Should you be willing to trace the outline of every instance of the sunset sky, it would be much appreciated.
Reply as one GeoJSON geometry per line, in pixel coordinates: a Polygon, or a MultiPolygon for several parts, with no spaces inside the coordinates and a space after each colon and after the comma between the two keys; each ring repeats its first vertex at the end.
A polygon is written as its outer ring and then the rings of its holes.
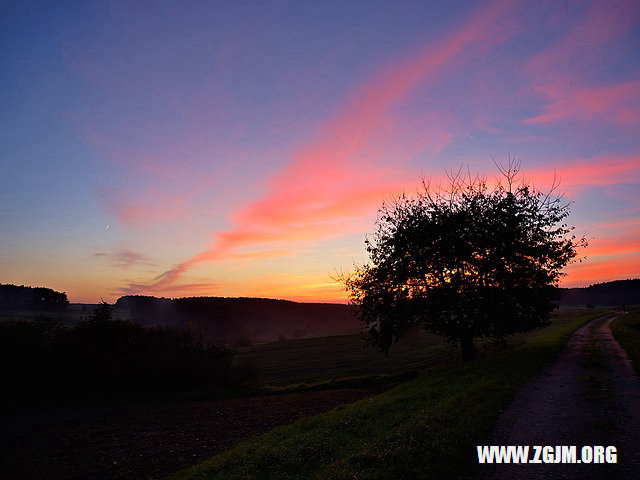
{"type": "Polygon", "coordinates": [[[67,292],[72,302],[112,301],[127,292],[172,297],[197,295],[256,296],[308,301],[346,301],[346,295],[331,276],[366,260],[364,240],[384,199],[418,190],[421,175],[438,180],[448,170],[469,166],[472,171],[491,175],[496,171],[491,158],[501,161],[516,153],[525,175],[541,189],[550,185],[556,173],[566,197],[574,202],[570,220],[589,240],[585,262],[569,266],[562,285],[573,286],[640,276],[640,1],[471,1],[108,1],[102,2],[5,0],[0,3],[0,282],[44,286],[67,292]]]}

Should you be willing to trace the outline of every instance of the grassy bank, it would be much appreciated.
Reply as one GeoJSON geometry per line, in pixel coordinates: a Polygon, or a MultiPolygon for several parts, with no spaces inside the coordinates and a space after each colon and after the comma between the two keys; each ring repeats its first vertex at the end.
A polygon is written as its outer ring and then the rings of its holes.
{"type": "Polygon", "coordinates": [[[468,477],[474,473],[476,466],[475,445],[483,443],[503,408],[521,385],[554,356],[561,349],[571,332],[599,313],[593,312],[573,312],[557,318],[549,328],[527,335],[525,342],[521,345],[470,363],[431,369],[423,375],[376,396],[274,430],[267,434],[243,443],[196,466],[180,472],[173,479],[250,479],[315,478],[319,479],[442,478],[468,477]]]}
{"type": "Polygon", "coordinates": [[[611,329],[616,339],[628,354],[632,361],[636,372],[640,375],[640,307],[637,306],[630,309],[628,313],[619,317],[611,323],[611,329]]]}

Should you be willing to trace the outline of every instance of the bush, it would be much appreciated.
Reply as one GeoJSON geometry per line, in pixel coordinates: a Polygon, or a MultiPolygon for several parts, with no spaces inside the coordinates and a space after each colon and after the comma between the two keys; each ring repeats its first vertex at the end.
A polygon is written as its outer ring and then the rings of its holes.
{"type": "Polygon", "coordinates": [[[85,398],[146,396],[197,390],[211,394],[219,394],[228,388],[251,382],[253,374],[249,365],[233,365],[234,350],[225,346],[211,344],[195,333],[167,328],[148,328],[125,321],[109,319],[101,315],[95,315],[71,328],[64,328],[49,320],[3,322],[0,326],[0,371],[4,380],[5,400],[23,402],[29,399],[40,401],[85,398]]]}

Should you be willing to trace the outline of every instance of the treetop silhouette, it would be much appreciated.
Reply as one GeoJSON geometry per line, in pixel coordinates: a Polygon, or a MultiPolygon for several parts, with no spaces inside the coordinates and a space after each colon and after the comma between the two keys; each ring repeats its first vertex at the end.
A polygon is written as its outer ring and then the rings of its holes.
{"type": "Polygon", "coordinates": [[[558,298],[558,283],[563,268],[576,257],[578,248],[586,245],[586,240],[572,234],[573,228],[564,223],[570,212],[569,203],[555,193],[557,182],[545,194],[521,179],[519,162],[510,157],[507,167],[496,164],[500,174],[491,188],[486,179],[461,170],[448,176],[448,186],[435,186],[423,179],[423,191],[415,196],[403,195],[381,207],[373,236],[365,240],[370,263],[355,267],[355,271],[341,278],[364,326],[364,331],[370,341],[386,353],[408,328],[418,325],[460,343],[464,361],[474,357],[473,339],[480,337],[500,337],[541,327],[547,325],[558,298]]]}

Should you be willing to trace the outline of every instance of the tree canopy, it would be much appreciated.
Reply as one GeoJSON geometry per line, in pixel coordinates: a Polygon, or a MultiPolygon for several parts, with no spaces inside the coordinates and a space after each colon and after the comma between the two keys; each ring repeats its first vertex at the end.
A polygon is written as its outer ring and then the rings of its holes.
{"type": "Polygon", "coordinates": [[[65,292],[58,292],[49,288],[41,287],[19,286],[11,284],[0,284],[0,311],[21,310],[38,310],[42,311],[65,310],[69,303],[65,292]]]}
{"type": "Polygon", "coordinates": [[[342,278],[352,301],[356,307],[368,338],[385,353],[410,326],[418,325],[460,343],[464,360],[474,357],[473,339],[479,337],[499,337],[548,325],[551,311],[555,308],[561,271],[577,255],[577,248],[587,242],[572,234],[573,229],[564,222],[570,211],[568,203],[554,193],[555,187],[545,194],[518,178],[518,164],[510,160],[509,167],[500,168],[501,176],[491,188],[486,179],[460,174],[450,175],[447,187],[435,187],[423,180],[424,191],[414,196],[404,195],[380,208],[373,236],[364,242],[371,261],[342,278]]]}

